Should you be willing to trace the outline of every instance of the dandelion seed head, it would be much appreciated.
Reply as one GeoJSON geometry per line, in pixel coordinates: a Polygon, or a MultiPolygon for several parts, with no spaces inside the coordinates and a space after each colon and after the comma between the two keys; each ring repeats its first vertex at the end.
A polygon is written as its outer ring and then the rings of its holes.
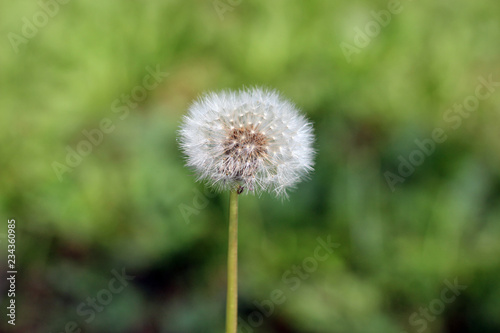
{"type": "Polygon", "coordinates": [[[251,192],[272,191],[278,196],[286,195],[288,189],[293,187],[313,170],[314,151],[312,147],[314,139],[312,126],[293,104],[283,99],[277,92],[258,88],[236,91],[225,91],[218,93],[209,93],[201,97],[191,105],[179,131],[181,148],[187,158],[187,165],[195,170],[199,180],[203,180],[220,190],[231,189],[240,186],[251,192]]]}

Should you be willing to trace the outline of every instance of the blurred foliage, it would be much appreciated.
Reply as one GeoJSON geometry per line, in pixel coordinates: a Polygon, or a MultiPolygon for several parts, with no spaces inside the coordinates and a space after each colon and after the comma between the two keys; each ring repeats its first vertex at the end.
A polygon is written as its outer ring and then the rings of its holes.
{"type": "MultiPolygon", "coordinates": [[[[500,204],[500,90],[492,94],[454,130],[444,118],[445,111],[474,93],[480,76],[499,81],[500,4],[495,2],[449,1],[402,1],[402,11],[348,62],[340,46],[344,42],[354,45],[355,27],[362,29],[373,19],[371,12],[388,9],[387,1],[231,1],[220,1],[231,9],[219,14],[213,1],[150,1],[72,1],[58,5],[57,12],[14,52],[8,33],[22,34],[23,26],[42,10],[38,2],[0,2],[0,115],[1,159],[0,216],[17,220],[17,332],[63,332],[66,324],[74,320],[83,332],[222,332],[224,328],[227,193],[199,196],[205,190],[185,167],[176,140],[177,127],[190,102],[204,91],[253,85],[272,86],[294,101],[315,122],[317,161],[315,173],[283,202],[266,195],[240,197],[240,322],[247,322],[276,288],[284,291],[286,299],[254,332],[500,332],[500,204]],[[434,128],[443,128],[448,138],[392,192],[383,174],[387,171],[397,173],[401,156],[406,159],[418,148],[414,140],[430,139],[434,128]],[[123,267],[136,278],[87,324],[76,308],[89,297],[95,297],[123,267]],[[107,117],[115,129],[59,181],[52,163],[65,163],[68,145],[73,149],[107,117]],[[319,238],[328,236],[340,246],[292,291],[282,275],[314,254],[319,238]],[[169,75],[121,120],[112,103],[142,84],[150,66],[169,75]],[[410,322],[411,316],[441,297],[447,282],[457,280],[468,288],[424,326],[410,322]]],[[[12,330],[3,316],[0,331],[12,330]]],[[[2,283],[2,309],[6,303],[6,285],[2,283]]]]}

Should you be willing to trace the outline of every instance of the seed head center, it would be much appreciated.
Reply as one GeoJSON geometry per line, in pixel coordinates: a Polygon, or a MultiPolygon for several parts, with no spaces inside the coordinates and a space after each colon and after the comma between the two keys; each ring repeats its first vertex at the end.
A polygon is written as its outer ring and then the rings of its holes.
{"type": "Polygon", "coordinates": [[[242,162],[253,162],[257,159],[262,157],[267,154],[267,148],[268,140],[266,136],[256,130],[251,126],[247,127],[243,127],[231,129],[228,132],[227,138],[224,144],[224,153],[235,160],[242,162]]]}

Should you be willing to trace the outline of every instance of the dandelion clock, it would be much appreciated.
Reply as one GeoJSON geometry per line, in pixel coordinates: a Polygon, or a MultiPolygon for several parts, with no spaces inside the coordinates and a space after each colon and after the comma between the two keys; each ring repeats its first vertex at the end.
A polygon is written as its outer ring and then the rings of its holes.
{"type": "Polygon", "coordinates": [[[237,329],[237,209],[238,195],[246,192],[251,193],[271,192],[280,197],[286,197],[288,190],[292,188],[313,170],[314,151],[312,147],[314,138],[312,125],[292,103],[282,98],[277,92],[258,88],[236,91],[226,91],[206,94],[192,104],[183,120],[179,133],[181,147],[187,159],[187,166],[194,170],[199,180],[218,190],[230,192],[228,259],[228,274],[226,328],[226,333],[236,333],[237,329]]]}

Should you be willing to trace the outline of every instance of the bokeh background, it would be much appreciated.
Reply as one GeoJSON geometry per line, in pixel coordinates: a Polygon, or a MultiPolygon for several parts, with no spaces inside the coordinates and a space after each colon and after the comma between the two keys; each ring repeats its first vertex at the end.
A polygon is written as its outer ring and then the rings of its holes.
{"type": "Polygon", "coordinates": [[[274,88],[296,103],[315,124],[317,157],[315,173],[283,202],[269,195],[240,197],[240,332],[347,332],[351,333],[500,332],[500,87],[493,85],[491,94],[474,111],[461,114],[448,109],[474,95],[482,77],[500,82],[500,4],[494,1],[401,1],[399,11],[377,31],[372,11],[379,12],[393,6],[387,1],[200,0],[196,1],[1,1],[0,6],[0,160],[1,272],[6,276],[7,218],[16,218],[17,243],[16,327],[6,324],[7,284],[2,277],[0,332],[224,332],[228,193],[209,193],[184,166],[175,133],[191,101],[205,91],[256,85],[274,88]],[[401,162],[419,150],[415,140],[425,141],[440,127],[447,138],[391,190],[386,178],[387,172],[397,175],[401,162]],[[311,264],[319,237],[339,244],[326,260],[311,264]],[[135,92],[138,97],[149,72],[161,71],[157,86],[138,100],[125,102],[135,92]],[[124,271],[135,278],[116,294],[108,293],[115,272],[124,271]],[[67,165],[68,149],[90,151],[58,175],[55,166],[67,165]],[[99,144],[85,145],[86,134],[103,125],[109,132],[94,136],[99,144]],[[281,289],[286,300],[269,311],[270,294],[281,289]],[[451,302],[447,282],[465,286],[451,302]],[[347,58],[341,45],[353,45],[366,43],[347,58]],[[373,29],[368,39],[359,35],[367,26],[373,29]],[[95,311],[86,303],[96,297],[95,311]]]}

